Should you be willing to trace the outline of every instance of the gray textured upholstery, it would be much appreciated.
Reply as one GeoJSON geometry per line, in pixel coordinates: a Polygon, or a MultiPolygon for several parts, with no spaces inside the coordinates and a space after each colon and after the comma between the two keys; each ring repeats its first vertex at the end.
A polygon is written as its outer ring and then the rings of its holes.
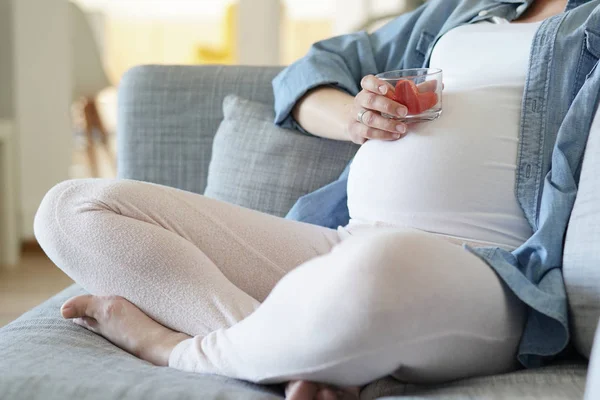
{"type": "Polygon", "coordinates": [[[84,293],[83,289],[74,285],[0,330],[0,400],[15,399],[62,400],[66,399],[91,400],[129,399],[141,400],[188,399],[211,400],[259,400],[278,399],[282,397],[275,389],[217,376],[186,373],[168,368],[156,367],[121,350],[103,338],[59,317],[59,306],[71,296],[84,293]]]}
{"type": "Polygon", "coordinates": [[[119,87],[118,138],[118,177],[154,182],[198,193],[204,193],[214,136],[223,118],[222,104],[224,97],[230,94],[236,94],[247,99],[269,104],[273,103],[271,80],[282,69],[278,67],[250,67],[238,68],[218,66],[141,66],[132,69],[125,74],[119,87]]]}
{"type": "Polygon", "coordinates": [[[319,138],[292,130],[279,128],[273,124],[274,112],[272,104],[267,104],[250,101],[236,96],[227,96],[223,104],[224,118],[215,136],[205,195],[217,199],[278,216],[285,216],[291,207],[300,196],[313,191],[337,179],[350,159],[358,148],[352,143],[319,138]]]}
{"type": "MultiPolygon", "coordinates": [[[[74,285],[0,330],[0,399],[26,399],[55,400],[70,399],[93,400],[128,399],[139,400],[165,399],[176,400],[192,399],[207,400],[265,400],[282,398],[280,387],[275,386],[261,386],[223,377],[182,372],[167,368],[155,367],[119,349],[104,339],[60,317],[59,312],[60,305],[71,296],[85,293],[79,286],[74,285]]],[[[571,364],[490,377],[475,378],[436,386],[405,385],[391,378],[382,379],[366,387],[361,394],[361,400],[371,400],[385,397],[391,399],[461,399],[560,400],[581,399],[584,393],[586,364],[571,364]]]]}
{"type": "MultiPolygon", "coordinates": [[[[0,399],[36,399],[53,400],[72,399],[91,400],[130,399],[135,400],[158,399],[245,400],[282,398],[277,387],[260,386],[221,377],[186,373],[171,369],[154,367],[120,350],[102,338],[61,319],[59,312],[60,305],[67,297],[84,292],[77,286],[73,286],[0,330],[0,399]]],[[[127,74],[120,91],[119,152],[119,177],[144,180],[202,193],[205,187],[213,137],[222,119],[221,103],[225,95],[233,93],[248,99],[270,104],[272,100],[270,80],[278,68],[162,67],[138,67],[127,74]]],[[[384,379],[367,386],[361,395],[361,400],[369,400],[386,396],[395,399],[581,399],[585,384],[586,364],[556,366],[533,371],[521,371],[506,375],[465,380],[438,386],[404,385],[392,379],[384,379]]]]}
{"type": "Polygon", "coordinates": [[[584,394],[586,379],[586,365],[581,363],[554,366],[533,370],[526,370],[508,374],[468,379],[445,384],[426,387],[415,385],[404,385],[391,378],[382,379],[364,389],[361,398],[395,400],[418,400],[459,400],[474,399],[497,400],[556,400],[581,399],[584,394]]]}
{"type": "Polygon", "coordinates": [[[587,381],[585,395],[585,400],[595,400],[600,399],[600,344],[600,324],[595,333],[595,338],[594,342],[596,343],[591,354],[588,372],[587,377],[587,381]]]}
{"type": "MultiPolygon", "coordinates": [[[[563,261],[563,273],[570,306],[572,337],[576,348],[582,354],[589,358],[597,325],[600,317],[600,187],[598,178],[600,174],[600,129],[593,129],[588,139],[585,156],[582,165],[579,185],[576,199],[570,219],[566,236],[563,261]]],[[[599,124],[600,120],[593,123],[599,124]]]]}

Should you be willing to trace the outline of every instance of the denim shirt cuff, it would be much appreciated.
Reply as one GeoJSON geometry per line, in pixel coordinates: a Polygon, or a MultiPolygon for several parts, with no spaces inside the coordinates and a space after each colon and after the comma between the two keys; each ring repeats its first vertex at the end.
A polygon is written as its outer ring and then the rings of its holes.
{"type": "Polygon", "coordinates": [[[320,87],[333,87],[350,94],[359,87],[357,83],[350,77],[331,67],[316,68],[309,60],[301,60],[295,64],[291,65],[274,78],[272,83],[274,94],[275,124],[282,127],[296,129],[299,125],[293,118],[291,114],[293,109],[299,100],[308,92],[313,89],[320,87]]]}

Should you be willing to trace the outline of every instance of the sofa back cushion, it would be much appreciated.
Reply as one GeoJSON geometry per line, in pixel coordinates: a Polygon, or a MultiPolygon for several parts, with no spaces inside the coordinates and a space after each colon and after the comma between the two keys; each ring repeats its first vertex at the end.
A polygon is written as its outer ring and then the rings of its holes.
{"type": "Polygon", "coordinates": [[[274,113],[271,105],[254,102],[232,95],[226,97],[223,103],[224,118],[214,138],[212,156],[209,166],[207,187],[204,194],[209,197],[232,203],[278,216],[285,216],[291,207],[300,196],[313,191],[337,179],[346,165],[356,152],[357,146],[349,142],[336,141],[308,135],[294,130],[284,129],[273,125],[274,113]]]}
{"type": "Polygon", "coordinates": [[[581,354],[589,358],[596,328],[600,315],[600,139],[600,117],[597,116],[593,122],[583,162],[578,192],[567,231],[564,253],[563,266],[564,277],[569,301],[571,320],[571,334],[574,345],[581,354]]]}

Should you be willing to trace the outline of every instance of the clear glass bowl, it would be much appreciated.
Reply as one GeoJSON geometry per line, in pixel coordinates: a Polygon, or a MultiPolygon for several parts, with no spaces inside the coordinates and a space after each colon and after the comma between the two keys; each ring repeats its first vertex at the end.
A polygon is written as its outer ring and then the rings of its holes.
{"type": "Polygon", "coordinates": [[[404,105],[408,108],[408,115],[402,118],[386,114],[383,114],[384,117],[400,120],[406,123],[429,121],[434,120],[440,116],[442,112],[442,102],[443,74],[441,69],[429,68],[419,68],[417,69],[408,69],[392,71],[387,72],[376,75],[379,79],[387,82],[393,90],[390,90],[386,96],[404,105]]]}

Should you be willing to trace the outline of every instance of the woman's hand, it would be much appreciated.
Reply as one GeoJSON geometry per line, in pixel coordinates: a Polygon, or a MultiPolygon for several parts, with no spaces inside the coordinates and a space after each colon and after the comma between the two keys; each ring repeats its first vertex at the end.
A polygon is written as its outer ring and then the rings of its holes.
{"type": "Polygon", "coordinates": [[[347,134],[354,143],[362,144],[369,139],[396,140],[405,136],[407,131],[407,125],[397,120],[386,118],[381,115],[383,113],[401,118],[406,116],[408,112],[407,107],[391,99],[394,89],[390,84],[377,78],[371,74],[363,78],[361,82],[362,91],[354,98],[354,102],[351,109],[347,126],[347,134]],[[362,114],[359,122],[358,118],[362,114]]]}

